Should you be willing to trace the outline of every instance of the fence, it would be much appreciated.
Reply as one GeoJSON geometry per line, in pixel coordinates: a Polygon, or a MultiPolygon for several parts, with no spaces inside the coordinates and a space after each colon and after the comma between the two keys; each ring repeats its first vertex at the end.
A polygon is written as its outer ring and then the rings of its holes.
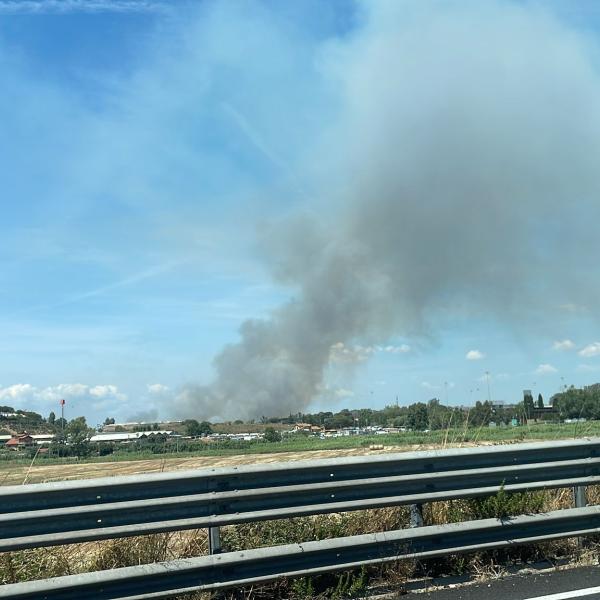
{"type": "Polygon", "coordinates": [[[299,576],[410,557],[425,557],[565,537],[576,537],[600,532],[600,508],[585,506],[585,486],[600,483],[600,439],[472,448],[287,463],[151,475],[120,477],[0,488],[0,551],[46,546],[204,527],[209,528],[212,556],[1,586],[0,598],[61,600],[69,598],[166,598],[189,591],[217,589],[271,580],[284,576],[299,576]],[[422,503],[495,494],[502,488],[510,492],[574,487],[577,508],[540,515],[527,515],[508,520],[486,520],[426,527],[219,555],[219,526],[238,523],[411,504],[418,526],[422,503]]]}

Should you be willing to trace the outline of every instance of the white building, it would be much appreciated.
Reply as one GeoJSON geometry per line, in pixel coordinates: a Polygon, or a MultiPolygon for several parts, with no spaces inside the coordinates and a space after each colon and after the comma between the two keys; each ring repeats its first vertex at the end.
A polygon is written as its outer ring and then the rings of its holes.
{"type": "Polygon", "coordinates": [[[164,435],[168,437],[181,437],[173,431],[161,430],[156,431],[132,432],[99,433],[90,438],[90,442],[96,443],[97,442],[126,443],[132,442],[144,438],[156,435],[164,435]]]}

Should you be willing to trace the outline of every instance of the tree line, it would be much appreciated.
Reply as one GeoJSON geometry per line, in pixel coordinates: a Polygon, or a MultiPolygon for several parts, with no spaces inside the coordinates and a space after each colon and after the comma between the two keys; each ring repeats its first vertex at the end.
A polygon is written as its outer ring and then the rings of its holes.
{"type": "Polygon", "coordinates": [[[552,403],[560,419],[569,419],[584,418],[590,420],[600,420],[600,382],[583,388],[570,387],[552,397],[552,403]]]}
{"type": "Polygon", "coordinates": [[[368,408],[355,410],[343,409],[335,413],[328,411],[313,413],[300,413],[284,418],[272,418],[265,421],[273,423],[290,423],[302,422],[323,427],[327,429],[337,429],[347,427],[364,427],[373,426],[405,428],[418,431],[443,429],[468,426],[479,427],[491,422],[509,424],[515,419],[520,422],[524,416],[524,405],[503,408],[488,401],[483,402],[479,401],[472,407],[447,406],[441,403],[439,399],[433,398],[426,403],[418,402],[407,406],[389,405],[380,410],[368,408]]]}

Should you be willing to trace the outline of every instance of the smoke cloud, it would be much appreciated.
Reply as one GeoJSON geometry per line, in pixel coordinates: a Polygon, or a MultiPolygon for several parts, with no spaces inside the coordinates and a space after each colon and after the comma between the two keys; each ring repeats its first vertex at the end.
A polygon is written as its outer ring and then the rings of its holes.
{"type": "Polygon", "coordinates": [[[538,326],[546,319],[567,319],[564,306],[596,306],[600,293],[594,263],[599,244],[593,228],[600,218],[600,79],[596,63],[597,50],[587,38],[538,8],[505,2],[382,2],[364,4],[361,22],[350,36],[324,42],[318,53],[321,82],[335,96],[335,115],[302,163],[296,166],[296,177],[308,181],[316,199],[303,213],[267,227],[262,243],[275,280],[291,287],[292,299],[265,319],[250,319],[241,326],[239,342],[226,346],[215,359],[216,379],[208,386],[185,386],[174,405],[178,414],[246,418],[293,413],[304,409],[325,390],[332,349],[386,343],[395,336],[413,338],[431,334],[433,319],[473,316],[497,319],[508,325],[538,326]]]}

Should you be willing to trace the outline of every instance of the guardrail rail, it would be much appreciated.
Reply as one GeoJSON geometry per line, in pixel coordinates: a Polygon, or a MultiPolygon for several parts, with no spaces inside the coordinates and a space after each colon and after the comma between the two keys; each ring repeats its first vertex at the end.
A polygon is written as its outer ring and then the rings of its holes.
{"type": "Polygon", "coordinates": [[[585,487],[600,483],[600,438],[442,450],[213,469],[15,486],[0,487],[0,552],[187,529],[208,528],[212,556],[1,586],[0,598],[54,600],[72,598],[168,598],[185,592],[233,587],[289,576],[300,576],[410,557],[425,557],[563,537],[578,537],[600,532],[600,508],[586,505],[585,487]],[[220,554],[219,526],[239,523],[401,505],[412,506],[415,526],[422,524],[420,508],[424,503],[497,494],[500,489],[512,492],[569,487],[575,490],[576,508],[540,515],[526,515],[507,520],[490,519],[449,525],[422,527],[391,532],[220,554]]]}

